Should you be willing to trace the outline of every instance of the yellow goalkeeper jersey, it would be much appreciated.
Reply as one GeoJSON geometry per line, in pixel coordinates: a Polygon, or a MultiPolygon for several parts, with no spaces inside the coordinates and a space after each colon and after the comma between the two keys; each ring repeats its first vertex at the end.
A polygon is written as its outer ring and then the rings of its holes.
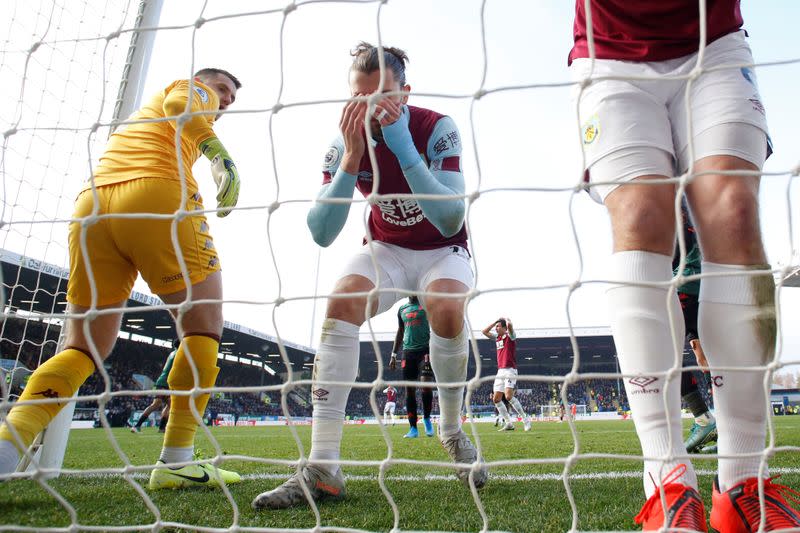
{"type": "MultiPolygon", "coordinates": [[[[95,186],[99,187],[141,178],[153,177],[180,180],[176,150],[176,120],[122,125],[113,133],[94,173],[95,186]]],[[[217,114],[194,115],[182,125],[180,143],[183,170],[189,190],[198,190],[192,172],[192,167],[201,154],[199,144],[214,135],[212,127],[217,114]]],[[[189,80],[178,80],[168,86],[132,115],[129,120],[155,119],[179,115],[185,111],[189,92],[189,80]]],[[[215,92],[195,79],[193,83],[191,112],[219,111],[219,99],[215,92]]],[[[88,181],[83,191],[92,187],[88,181]]]]}

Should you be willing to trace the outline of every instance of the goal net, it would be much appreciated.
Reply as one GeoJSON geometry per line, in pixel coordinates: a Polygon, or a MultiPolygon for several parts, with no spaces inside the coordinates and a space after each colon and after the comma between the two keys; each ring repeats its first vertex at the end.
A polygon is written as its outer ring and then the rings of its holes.
{"type": "MultiPolygon", "coordinates": [[[[0,9],[0,255],[2,286],[0,328],[0,423],[25,390],[32,373],[64,347],[67,320],[123,312],[116,348],[72,398],[23,456],[12,474],[0,474],[0,530],[393,531],[580,531],[629,529],[640,506],[643,457],[632,421],[624,381],[642,378],[621,373],[608,326],[606,260],[612,245],[607,213],[585,193],[582,144],[607,133],[608,124],[578,124],[574,97],[586,84],[570,79],[564,63],[571,44],[574,3],[470,0],[209,0],[202,2],[163,2],[159,0],[7,0],[0,9]],[[409,104],[450,116],[459,128],[470,265],[476,276],[466,304],[466,326],[470,335],[463,426],[491,473],[482,491],[460,485],[451,458],[438,442],[442,395],[433,388],[433,438],[423,416],[422,383],[403,379],[403,359],[389,367],[400,307],[412,291],[398,291],[394,307],[360,326],[358,372],[346,405],[341,455],[348,496],[343,502],[314,504],[296,511],[256,511],[250,502],[308,464],[312,441],[312,411],[329,390],[311,388],[328,303],[339,276],[360,250],[372,206],[399,228],[416,225],[426,194],[377,194],[335,200],[351,211],[336,241],[322,250],[308,234],[306,218],[323,180],[323,164],[344,154],[330,148],[351,93],[349,51],[362,40],[408,51],[409,104]],[[138,278],[124,309],[92,309],[81,317],[67,310],[68,232],[76,197],[92,174],[111,134],[150,96],[206,67],[223,68],[244,84],[214,127],[240,171],[242,187],[237,207],[225,219],[215,216],[217,189],[205,157],[193,169],[223,269],[224,299],[166,305],[138,278]],[[156,381],[179,333],[170,314],[208,303],[221,304],[225,320],[218,356],[219,377],[210,391],[197,385],[187,394],[211,393],[208,407],[199,414],[192,465],[211,464],[241,473],[241,483],[205,491],[155,491],[147,486],[163,443],[159,427],[170,392],[156,381]],[[527,415],[515,429],[490,426],[495,407],[496,343],[480,333],[499,316],[511,318],[518,333],[516,394],[508,413],[527,415]],[[388,384],[397,388],[395,424],[382,422],[388,384]],[[406,408],[409,386],[415,386],[419,432],[414,436],[406,408]],[[565,424],[529,424],[529,420],[558,421],[564,403],[565,424]],[[621,505],[618,494],[635,494],[621,505]]],[[[762,228],[779,283],[779,325],[800,313],[800,300],[783,286],[799,286],[796,234],[797,106],[791,79],[800,79],[800,58],[788,56],[800,7],[787,3],[785,16],[768,22],[757,6],[745,15],[758,64],[730,67],[757,69],[777,153],[768,160],[761,188],[762,228]]],[[[798,340],[779,329],[779,358],[762,368],[768,409],[782,416],[769,420],[769,454],[789,485],[800,488],[799,440],[790,432],[800,395],[770,390],[772,373],[795,371],[781,351],[798,340]]],[[[694,461],[702,486],[711,485],[717,462],[694,461]]],[[[674,379],[681,355],[698,371],[688,347],[676,347],[674,379]]],[[[380,183],[380,172],[360,171],[358,182],[380,183]]],[[[395,280],[414,264],[377,274],[395,280]]],[[[82,224],[123,218],[96,213],[82,224]]],[[[367,243],[372,267],[377,267],[374,241],[367,243]]],[[[386,292],[371,291],[368,302],[382,301],[386,292]]],[[[192,214],[184,211],[169,217],[175,223],[192,214]]],[[[699,78],[705,71],[701,65],[687,76],[699,78]]]]}

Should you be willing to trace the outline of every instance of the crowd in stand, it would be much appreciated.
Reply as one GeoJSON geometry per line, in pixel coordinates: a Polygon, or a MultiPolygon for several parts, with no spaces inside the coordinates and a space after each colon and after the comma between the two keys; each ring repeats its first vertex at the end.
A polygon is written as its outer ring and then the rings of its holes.
{"type": "MultiPolygon", "coordinates": [[[[131,391],[130,395],[112,396],[105,404],[105,413],[112,425],[124,425],[133,412],[144,410],[152,400],[152,396],[136,394],[141,388],[141,383],[134,379],[134,374],[141,374],[155,380],[160,373],[170,349],[153,344],[131,340],[119,339],[112,354],[103,364],[109,378],[109,392],[131,391]]],[[[17,364],[32,370],[54,353],[60,329],[58,325],[19,318],[7,318],[2,323],[0,348],[3,358],[16,360],[17,364]]],[[[242,416],[280,416],[285,414],[281,404],[281,390],[253,392],[224,392],[213,395],[208,406],[208,416],[213,419],[218,414],[226,413],[238,418],[242,416]]],[[[624,388],[618,379],[591,379],[568,384],[567,399],[569,404],[587,405],[587,411],[616,411],[627,412],[629,408],[624,388]]],[[[540,406],[561,404],[561,381],[536,381],[522,374],[518,381],[517,397],[527,413],[539,415],[540,406]]],[[[247,387],[280,384],[278,377],[266,375],[262,368],[219,359],[220,370],[217,387],[247,387]]],[[[352,418],[367,417],[375,414],[370,403],[371,387],[354,387],[349,397],[346,412],[352,418]]],[[[294,388],[287,398],[289,414],[294,417],[311,417],[310,389],[306,386],[294,388]]],[[[490,399],[493,384],[490,378],[471,390],[471,406],[474,413],[492,412],[494,407],[490,399]]],[[[79,396],[101,395],[105,390],[105,378],[96,371],[80,389],[79,396]]],[[[84,416],[98,405],[96,400],[77,402],[79,416],[84,416]]],[[[405,388],[398,387],[396,414],[405,414],[405,388]]],[[[375,402],[381,416],[386,399],[382,386],[375,389],[375,402]]],[[[713,405],[708,384],[701,380],[701,391],[709,405],[713,405]]],[[[434,394],[434,413],[438,412],[438,404],[434,394]]],[[[19,388],[10,390],[12,396],[19,393],[19,388]]],[[[418,393],[418,410],[421,414],[421,400],[418,393]]]]}

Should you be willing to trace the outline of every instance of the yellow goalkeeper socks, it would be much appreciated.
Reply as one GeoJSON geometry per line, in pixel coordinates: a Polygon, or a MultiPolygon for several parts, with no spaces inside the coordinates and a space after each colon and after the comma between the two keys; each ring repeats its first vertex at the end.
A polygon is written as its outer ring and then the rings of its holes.
{"type": "MultiPolygon", "coordinates": [[[[190,390],[195,387],[202,388],[208,388],[214,385],[219,369],[216,365],[218,354],[219,340],[210,337],[199,335],[185,336],[175,356],[173,365],[167,380],[171,390],[190,390]],[[195,384],[189,360],[190,356],[194,362],[198,372],[199,382],[195,384]]],[[[198,422],[192,414],[189,403],[191,397],[186,395],[172,395],[171,399],[170,412],[165,434],[164,443],[164,448],[192,448],[198,422]]],[[[209,399],[209,394],[203,394],[195,397],[195,405],[198,413],[202,417],[209,399]]]]}
{"type": "MultiPolygon", "coordinates": [[[[43,364],[32,374],[19,401],[60,398],[71,398],[81,385],[95,371],[95,365],[90,356],[78,350],[70,348],[59,353],[43,364]]],[[[7,425],[12,425],[18,434],[25,448],[29,447],[38,433],[42,431],[66,404],[66,402],[20,405],[14,406],[8,414],[6,421],[0,428],[0,440],[7,440],[19,445],[7,425]]]]}

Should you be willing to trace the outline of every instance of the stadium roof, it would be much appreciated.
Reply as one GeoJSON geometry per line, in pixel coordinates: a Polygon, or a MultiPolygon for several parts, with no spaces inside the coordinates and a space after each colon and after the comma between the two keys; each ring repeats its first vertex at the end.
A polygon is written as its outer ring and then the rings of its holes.
{"type": "MultiPolygon", "coordinates": [[[[568,328],[548,328],[546,329],[517,329],[517,362],[519,374],[558,375],[565,375],[571,370],[575,356],[568,328]]],[[[616,350],[609,327],[591,327],[589,328],[572,328],[580,356],[578,372],[582,373],[593,372],[617,372],[616,350]]],[[[377,370],[376,353],[369,334],[361,333],[361,360],[359,381],[374,379],[377,370]]],[[[494,374],[497,370],[495,341],[484,337],[479,330],[474,332],[480,355],[481,371],[483,375],[494,374]]],[[[391,352],[394,333],[380,332],[375,334],[385,366],[391,352]]],[[[472,376],[475,371],[475,358],[470,344],[468,375],[472,376]]],[[[384,379],[399,379],[397,375],[390,373],[384,366],[384,379]]]]}
{"type": "Polygon", "coordinates": [[[783,279],[783,287],[800,287],[800,268],[796,269],[790,274],[783,279]]]}
{"type": "MultiPolygon", "coordinates": [[[[4,249],[0,249],[0,274],[2,281],[2,298],[4,314],[23,317],[28,314],[62,321],[66,305],[66,294],[68,269],[15,253],[4,249]]],[[[271,363],[269,367],[278,373],[285,371],[279,355],[278,341],[275,337],[242,325],[225,321],[220,348],[227,360],[249,359],[271,363]]],[[[176,334],[174,322],[169,312],[163,309],[152,309],[147,306],[164,305],[157,297],[133,291],[123,318],[121,330],[135,339],[140,336],[171,342],[176,334]]],[[[315,351],[309,347],[281,340],[295,371],[302,371],[304,364],[313,360],[315,351]]]]}

